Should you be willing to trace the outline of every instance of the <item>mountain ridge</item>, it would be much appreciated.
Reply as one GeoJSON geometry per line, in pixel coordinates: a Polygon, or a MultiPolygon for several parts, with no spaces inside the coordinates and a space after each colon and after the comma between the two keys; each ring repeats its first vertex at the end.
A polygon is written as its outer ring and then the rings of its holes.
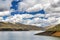
{"type": "Polygon", "coordinates": [[[0,31],[5,30],[9,31],[9,29],[12,31],[17,31],[15,30],[19,31],[23,30],[22,31],[34,30],[41,30],[41,28],[36,26],[28,25],[26,25],[18,23],[12,24],[13,23],[4,22],[0,22],[0,31]]]}

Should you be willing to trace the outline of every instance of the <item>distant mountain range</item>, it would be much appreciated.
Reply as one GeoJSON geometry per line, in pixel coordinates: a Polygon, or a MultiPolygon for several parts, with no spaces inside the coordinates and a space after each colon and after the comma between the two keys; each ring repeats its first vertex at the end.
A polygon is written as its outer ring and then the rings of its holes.
{"type": "Polygon", "coordinates": [[[25,31],[36,30],[41,30],[42,28],[35,26],[30,25],[26,25],[18,23],[14,24],[6,22],[0,22],[0,31],[25,31]]]}
{"type": "Polygon", "coordinates": [[[48,27],[46,31],[45,32],[34,34],[36,35],[40,35],[51,36],[55,36],[60,37],[60,24],[57,25],[48,27]]]}

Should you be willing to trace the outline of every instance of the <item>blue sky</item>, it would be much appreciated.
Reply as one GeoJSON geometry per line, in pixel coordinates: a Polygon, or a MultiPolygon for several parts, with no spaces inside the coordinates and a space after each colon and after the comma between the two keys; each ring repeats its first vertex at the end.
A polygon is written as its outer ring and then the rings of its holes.
{"type": "MultiPolygon", "coordinates": [[[[57,24],[60,23],[59,21],[60,21],[60,16],[59,13],[57,14],[56,12],[53,13],[53,10],[55,10],[55,11],[57,10],[60,11],[58,10],[59,8],[56,7],[56,8],[53,7],[52,5],[55,5],[54,3],[59,2],[55,0],[55,1],[53,0],[53,4],[51,5],[51,2],[52,0],[47,0],[46,2],[45,0],[10,0],[10,1],[9,0],[0,0],[0,4],[1,6],[0,6],[0,20],[5,22],[11,22],[11,23],[22,23],[22,24],[26,24],[26,25],[36,25],[36,26],[48,26],[48,25],[57,24]],[[57,9],[55,10],[55,9],[57,9]]],[[[58,5],[56,5],[57,7],[58,5]]]]}
{"type": "MultiPolygon", "coordinates": [[[[21,2],[20,0],[19,1],[12,1],[12,3],[11,4],[12,6],[10,7],[11,9],[18,10],[18,3],[21,2]],[[17,6],[16,5],[17,5],[17,6]]],[[[29,14],[37,14],[37,13],[45,14],[45,12],[44,9],[42,9],[36,12],[30,12],[29,14]]],[[[21,13],[21,12],[17,13],[16,12],[12,13],[13,16],[14,14],[25,14],[25,13],[29,13],[25,11],[25,12],[21,13]]],[[[18,12],[18,11],[17,11],[18,12]]]]}

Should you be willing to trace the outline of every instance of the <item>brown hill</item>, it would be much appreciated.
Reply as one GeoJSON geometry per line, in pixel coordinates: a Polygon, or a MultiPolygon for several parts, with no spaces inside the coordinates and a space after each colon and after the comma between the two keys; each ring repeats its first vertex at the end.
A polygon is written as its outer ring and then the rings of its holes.
{"type": "Polygon", "coordinates": [[[48,27],[46,31],[41,33],[37,33],[36,35],[42,35],[51,36],[55,36],[60,37],[60,24],[54,26],[51,26],[49,29],[48,27]]]}
{"type": "Polygon", "coordinates": [[[60,32],[58,31],[45,31],[45,32],[34,34],[36,35],[40,35],[47,36],[51,36],[60,37],[60,32]]]}
{"type": "Polygon", "coordinates": [[[0,31],[23,31],[34,30],[41,30],[41,28],[34,26],[21,24],[19,23],[14,24],[10,23],[5,22],[7,23],[3,22],[0,22],[0,31]]]}
{"type": "Polygon", "coordinates": [[[56,25],[55,26],[48,29],[46,30],[49,31],[60,31],[60,24],[56,25]]]}
{"type": "Polygon", "coordinates": [[[51,35],[54,36],[60,37],[60,32],[56,32],[51,35]]]}

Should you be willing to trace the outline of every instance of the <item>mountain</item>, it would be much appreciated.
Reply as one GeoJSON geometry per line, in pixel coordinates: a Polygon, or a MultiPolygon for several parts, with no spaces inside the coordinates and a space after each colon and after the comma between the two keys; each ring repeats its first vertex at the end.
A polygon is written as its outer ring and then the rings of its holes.
{"type": "Polygon", "coordinates": [[[48,28],[47,29],[45,32],[34,34],[37,35],[42,35],[49,36],[53,36],[60,37],[60,24],[53,26],[51,26],[48,28]]]}
{"type": "Polygon", "coordinates": [[[60,31],[60,24],[59,24],[57,25],[56,25],[46,30],[49,31],[60,31]]]}
{"type": "Polygon", "coordinates": [[[0,31],[24,31],[35,30],[41,30],[41,28],[36,26],[26,25],[18,23],[14,24],[6,22],[0,22],[0,31]]]}

